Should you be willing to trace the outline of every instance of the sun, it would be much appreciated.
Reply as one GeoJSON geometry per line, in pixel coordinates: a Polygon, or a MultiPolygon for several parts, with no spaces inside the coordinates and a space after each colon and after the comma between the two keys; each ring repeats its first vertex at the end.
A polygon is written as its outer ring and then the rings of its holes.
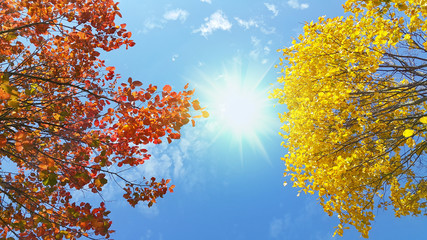
{"type": "Polygon", "coordinates": [[[263,106],[264,100],[261,92],[257,92],[256,89],[251,89],[240,84],[240,81],[235,79],[227,83],[224,87],[211,101],[212,105],[216,106],[217,110],[216,112],[218,119],[223,126],[235,136],[241,136],[254,131],[258,131],[257,127],[262,126],[263,110],[263,106]]]}
{"type": "Polygon", "coordinates": [[[236,145],[242,160],[245,146],[258,153],[264,155],[267,160],[268,156],[265,149],[262,136],[269,136],[274,135],[275,117],[272,100],[268,98],[271,85],[265,83],[267,74],[272,67],[258,64],[251,64],[239,59],[234,59],[231,63],[224,65],[222,69],[216,72],[199,72],[199,77],[197,78],[202,80],[195,86],[197,90],[203,96],[200,102],[205,104],[207,110],[211,116],[206,120],[209,125],[209,131],[212,135],[212,142],[219,141],[223,144],[227,144],[234,149],[236,145]]]}

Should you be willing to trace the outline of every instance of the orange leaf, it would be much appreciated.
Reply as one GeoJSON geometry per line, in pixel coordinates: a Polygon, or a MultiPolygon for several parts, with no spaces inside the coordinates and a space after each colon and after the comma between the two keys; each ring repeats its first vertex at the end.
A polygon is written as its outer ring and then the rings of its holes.
{"type": "Polygon", "coordinates": [[[191,119],[192,125],[194,127],[195,127],[195,123],[194,119],[191,119]]]}
{"type": "Polygon", "coordinates": [[[21,141],[25,139],[27,135],[26,134],[26,133],[22,131],[19,131],[15,134],[14,139],[17,141],[21,141]]]}
{"type": "Polygon", "coordinates": [[[17,141],[15,144],[15,147],[18,152],[22,152],[24,148],[23,147],[22,142],[17,141]]]}
{"type": "Polygon", "coordinates": [[[115,67],[111,66],[105,68],[107,69],[105,70],[110,71],[115,71],[115,67]]]}
{"type": "Polygon", "coordinates": [[[164,92],[168,92],[169,93],[172,89],[170,85],[166,85],[163,87],[163,90],[164,92]]]}
{"type": "Polygon", "coordinates": [[[3,90],[4,89],[0,87],[0,100],[8,100],[11,96],[11,95],[3,90]]]}
{"type": "Polygon", "coordinates": [[[189,83],[187,83],[184,87],[184,89],[187,89],[189,85],[189,83]]]}
{"type": "Polygon", "coordinates": [[[194,110],[196,110],[196,111],[200,109],[199,102],[198,100],[194,100],[192,103],[194,110]]]}

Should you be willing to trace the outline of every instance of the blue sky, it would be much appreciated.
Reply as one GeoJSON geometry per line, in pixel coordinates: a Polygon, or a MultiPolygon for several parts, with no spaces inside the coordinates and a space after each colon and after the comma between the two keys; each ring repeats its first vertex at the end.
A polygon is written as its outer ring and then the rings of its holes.
{"type": "MultiPolygon", "coordinates": [[[[331,239],[337,220],[323,212],[314,195],[302,195],[297,198],[297,189],[283,186],[283,163],[280,159],[287,151],[279,145],[282,141],[278,133],[280,124],[276,113],[286,110],[284,106],[277,106],[267,98],[269,90],[276,86],[275,80],[279,75],[274,67],[280,56],[275,50],[290,45],[292,38],[301,33],[304,22],[314,20],[323,15],[334,17],[343,14],[340,1],[323,1],[301,0],[267,1],[185,0],[181,1],[161,0],[122,0],[119,5],[123,17],[118,23],[126,23],[136,45],[128,50],[121,49],[104,55],[108,65],[114,66],[124,79],[131,77],[135,80],[160,85],[169,84],[176,90],[181,90],[186,83],[197,90],[195,95],[211,114],[210,118],[198,121],[195,129],[189,126],[182,130],[182,139],[169,145],[147,146],[153,157],[139,168],[125,172],[128,178],[137,179],[143,176],[150,177],[171,178],[176,187],[174,193],[169,193],[152,208],[142,205],[132,208],[122,198],[118,189],[110,184],[103,196],[112,212],[113,227],[117,232],[112,236],[116,239],[158,240],[185,239],[263,239],[318,240],[331,239]],[[232,92],[244,93],[240,98],[234,98],[232,92]],[[239,118],[240,124],[232,120],[230,116],[239,118]]],[[[427,218],[408,218],[395,219],[392,212],[379,211],[369,239],[424,239],[427,235],[427,218]]],[[[341,239],[360,239],[360,234],[351,228],[341,239]]]]}

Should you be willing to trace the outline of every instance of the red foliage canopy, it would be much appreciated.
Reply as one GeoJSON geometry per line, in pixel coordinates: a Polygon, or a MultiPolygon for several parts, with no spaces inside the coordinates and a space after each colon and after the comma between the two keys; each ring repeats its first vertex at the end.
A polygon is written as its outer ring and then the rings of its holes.
{"type": "Polygon", "coordinates": [[[180,139],[180,128],[189,122],[192,91],[173,92],[170,86],[165,86],[160,93],[155,85],[141,88],[143,83],[130,79],[118,86],[114,67],[106,67],[103,60],[99,59],[99,50],[110,51],[123,46],[127,48],[134,45],[124,23],[118,27],[113,20],[121,14],[114,0],[1,0],[0,5],[0,191],[0,238],[15,237],[21,239],[57,239],[99,235],[109,239],[111,222],[104,202],[98,207],[92,207],[89,203],[73,201],[71,191],[88,189],[95,193],[102,191],[108,177],[118,179],[125,183],[123,195],[132,206],[141,201],[147,201],[150,206],[172,188],[167,180],[145,179],[139,184],[128,181],[117,172],[112,171],[113,167],[138,166],[151,157],[143,146],[151,142],[159,145],[166,138],[169,143],[174,139],[180,139]]]}

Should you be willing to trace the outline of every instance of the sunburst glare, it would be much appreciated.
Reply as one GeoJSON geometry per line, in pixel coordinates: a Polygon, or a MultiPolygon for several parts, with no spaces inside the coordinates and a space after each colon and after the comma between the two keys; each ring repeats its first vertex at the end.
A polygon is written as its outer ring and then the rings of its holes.
{"type": "Polygon", "coordinates": [[[240,59],[234,59],[231,64],[225,65],[220,72],[215,73],[199,72],[204,84],[196,84],[197,91],[203,96],[201,102],[205,103],[210,114],[209,120],[214,127],[215,134],[213,141],[220,137],[224,137],[230,140],[234,144],[238,145],[241,158],[243,158],[243,146],[247,144],[255,151],[260,153],[269,161],[265,148],[261,140],[261,135],[274,134],[272,127],[275,116],[272,102],[268,97],[268,85],[262,82],[271,68],[272,67],[259,64],[250,65],[247,63],[243,64],[240,59]]]}
{"type": "Polygon", "coordinates": [[[256,131],[257,125],[262,126],[263,108],[262,109],[263,97],[260,92],[256,92],[256,89],[248,89],[241,85],[238,79],[230,79],[226,82],[227,86],[212,99],[209,102],[217,109],[216,113],[224,126],[234,135],[243,135],[247,132],[256,131]]]}

